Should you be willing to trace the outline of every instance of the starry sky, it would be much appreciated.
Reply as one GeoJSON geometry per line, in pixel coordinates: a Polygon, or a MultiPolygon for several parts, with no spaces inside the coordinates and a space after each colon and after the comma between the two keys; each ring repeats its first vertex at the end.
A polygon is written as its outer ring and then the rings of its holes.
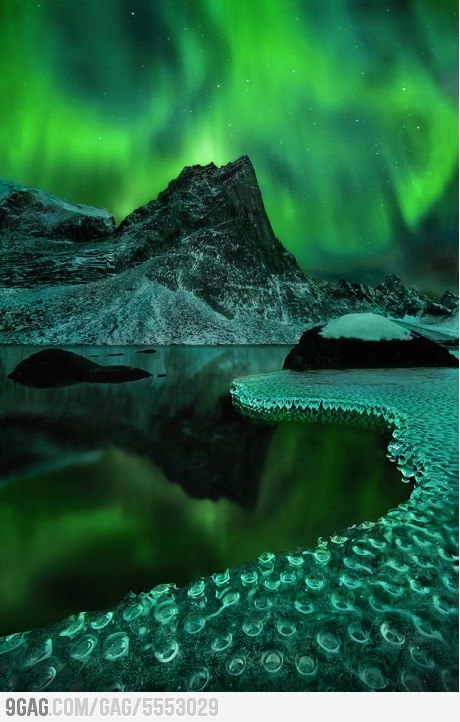
{"type": "Polygon", "coordinates": [[[133,209],[155,197],[185,165],[228,162],[246,153],[252,160],[275,233],[308,274],[333,279],[341,277],[377,283],[390,271],[431,294],[457,288],[458,228],[458,115],[457,110],[458,14],[455,0],[82,0],[0,0],[0,39],[3,50],[0,73],[0,176],[47,190],[72,200],[107,207],[119,221],[133,209]]]}

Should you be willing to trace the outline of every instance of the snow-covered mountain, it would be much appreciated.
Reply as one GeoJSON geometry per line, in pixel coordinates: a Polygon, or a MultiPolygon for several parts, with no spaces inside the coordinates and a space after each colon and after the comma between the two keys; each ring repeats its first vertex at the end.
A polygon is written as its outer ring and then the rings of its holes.
{"type": "Polygon", "coordinates": [[[108,211],[80,204],[72,203],[40,190],[25,187],[7,180],[0,179],[0,287],[31,287],[60,283],[84,283],[106,276],[108,271],[113,270],[112,242],[103,242],[115,232],[115,221],[108,211]]]}
{"type": "Polygon", "coordinates": [[[165,344],[292,343],[311,325],[351,311],[372,311],[400,319],[403,315],[449,317],[456,300],[449,297],[449,304],[435,303],[412,287],[408,288],[394,275],[375,288],[360,283],[319,281],[306,276],[276,238],[267,217],[253,166],[247,156],[219,168],[214,165],[186,167],[157,198],[129,215],[117,228],[108,212],[70,203],[44,192],[0,180],[0,342],[17,343],[165,344]]]}

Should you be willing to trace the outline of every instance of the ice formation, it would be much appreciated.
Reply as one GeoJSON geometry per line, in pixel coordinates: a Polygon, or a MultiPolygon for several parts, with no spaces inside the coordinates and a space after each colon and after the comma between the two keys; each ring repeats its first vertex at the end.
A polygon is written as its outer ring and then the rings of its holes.
{"type": "Polygon", "coordinates": [[[411,340],[412,334],[394,322],[380,315],[372,313],[352,313],[330,320],[318,333],[325,338],[351,338],[369,341],[394,340],[411,340]]]}
{"type": "Polygon", "coordinates": [[[128,595],[114,610],[77,614],[50,628],[14,634],[0,639],[0,690],[57,691],[75,690],[225,691],[455,691],[458,687],[458,605],[456,576],[458,485],[457,369],[428,369],[424,368],[271,373],[236,380],[231,388],[234,404],[242,413],[256,420],[276,423],[284,419],[349,420],[351,416],[372,423],[377,417],[394,431],[387,453],[400,469],[404,481],[414,480],[414,489],[409,500],[376,521],[369,521],[318,540],[316,548],[261,553],[258,559],[235,569],[221,571],[182,588],[164,584],[146,593],[128,595]]]}

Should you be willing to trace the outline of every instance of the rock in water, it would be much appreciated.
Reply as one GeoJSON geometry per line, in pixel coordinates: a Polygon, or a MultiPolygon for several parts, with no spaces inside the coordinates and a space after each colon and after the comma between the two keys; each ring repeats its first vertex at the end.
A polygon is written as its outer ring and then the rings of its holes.
{"type": "Polygon", "coordinates": [[[382,316],[370,313],[347,314],[315,327],[305,332],[298,343],[286,357],[283,368],[298,371],[321,369],[424,367],[438,366],[453,367],[458,365],[458,360],[440,345],[382,316]]]}
{"type": "Polygon", "coordinates": [[[22,361],[8,377],[12,380],[27,386],[40,388],[59,387],[83,382],[98,383],[121,383],[150,377],[151,374],[143,370],[127,366],[116,365],[112,366],[103,366],[72,352],[59,349],[46,349],[31,356],[22,361]]]}

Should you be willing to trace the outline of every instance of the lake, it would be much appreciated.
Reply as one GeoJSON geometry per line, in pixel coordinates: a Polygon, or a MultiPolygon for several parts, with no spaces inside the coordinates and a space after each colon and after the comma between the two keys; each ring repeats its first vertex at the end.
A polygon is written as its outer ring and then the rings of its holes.
{"type": "Polygon", "coordinates": [[[391,432],[382,428],[361,428],[348,424],[312,424],[293,422],[270,426],[248,422],[233,410],[228,392],[234,377],[280,370],[290,346],[156,347],[153,354],[142,348],[74,346],[71,350],[102,364],[128,364],[151,372],[151,378],[123,384],[81,384],[63,388],[35,389],[13,383],[6,377],[22,359],[41,349],[29,346],[3,346],[0,353],[0,635],[47,625],[73,612],[111,607],[131,590],[141,591],[163,582],[174,582],[179,586],[201,576],[255,559],[262,551],[286,551],[315,544],[317,538],[366,520],[375,520],[407,498],[413,485],[402,483],[398,470],[385,456],[391,432]]]}

